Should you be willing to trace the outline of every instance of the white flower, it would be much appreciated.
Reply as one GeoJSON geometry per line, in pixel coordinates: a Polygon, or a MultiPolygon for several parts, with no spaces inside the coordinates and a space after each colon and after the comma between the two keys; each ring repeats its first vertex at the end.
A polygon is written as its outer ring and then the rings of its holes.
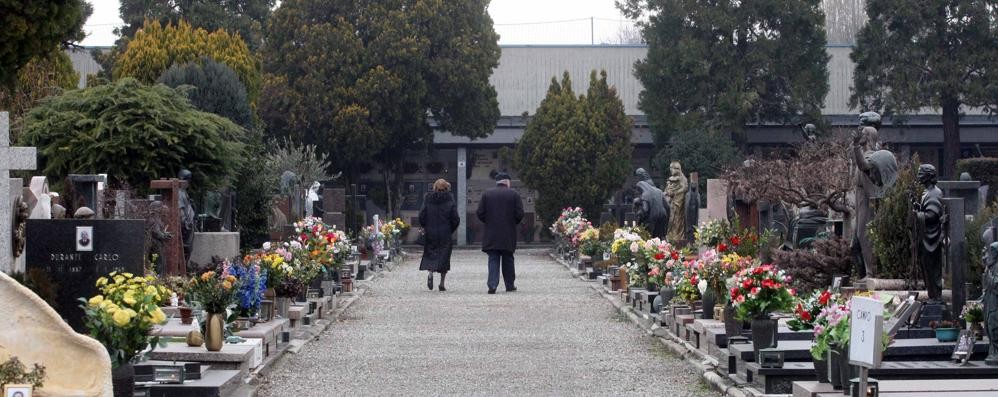
{"type": "Polygon", "coordinates": [[[704,294],[707,288],[707,281],[702,279],[698,282],[698,284],[697,286],[702,295],[703,294],[704,294]]]}
{"type": "Polygon", "coordinates": [[[291,247],[295,249],[300,249],[302,246],[300,242],[296,241],[291,241],[290,244],[291,247]]]}
{"type": "Polygon", "coordinates": [[[271,242],[265,242],[264,244],[263,242],[262,248],[265,250],[270,250],[271,248],[271,242]]]}

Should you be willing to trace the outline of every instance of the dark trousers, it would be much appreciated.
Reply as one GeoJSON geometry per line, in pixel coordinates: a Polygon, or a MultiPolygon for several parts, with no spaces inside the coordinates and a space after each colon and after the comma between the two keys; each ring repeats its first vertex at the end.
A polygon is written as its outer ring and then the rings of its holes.
{"type": "Polygon", "coordinates": [[[513,252],[491,250],[487,252],[488,256],[488,263],[489,273],[487,283],[488,289],[495,289],[498,287],[501,267],[503,281],[507,290],[512,289],[515,285],[515,273],[513,252]]]}

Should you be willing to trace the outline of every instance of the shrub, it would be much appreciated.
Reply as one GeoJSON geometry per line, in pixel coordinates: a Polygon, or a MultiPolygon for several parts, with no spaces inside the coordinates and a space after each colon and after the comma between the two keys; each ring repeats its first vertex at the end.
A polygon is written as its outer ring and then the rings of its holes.
{"type": "MultiPolygon", "coordinates": [[[[909,164],[899,167],[899,174],[895,185],[880,202],[875,214],[869,225],[870,231],[869,235],[872,242],[874,253],[878,259],[877,278],[905,278],[911,280],[917,280],[916,271],[912,262],[912,251],[911,246],[914,230],[910,222],[913,201],[919,200],[924,189],[916,180],[917,169],[919,165],[918,156],[914,156],[909,164]]],[[[862,224],[855,227],[864,227],[862,224]]]]}
{"type": "Polygon", "coordinates": [[[998,216],[998,199],[989,206],[981,209],[971,222],[967,223],[965,232],[966,250],[966,256],[968,268],[968,273],[965,281],[975,286],[981,285],[981,279],[984,271],[983,264],[983,258],[984,242],[982,237],[983,231],[987,226],[991,220],[998,216]]]}
{"type": "Polygon", "coordinates": [[[25,145],[38,147],[40,169],[49,177],[58,180],[70,173],[107,173],[120,181],[139,188],[147,187],[151,179],[175,176],[180,169],[186,168],[194,172],[194,186],[208,188],[220,185],[238,166],[243,149],[244,130],[223,117],[195,110],[182,95],[164,85],[146,86],[129,77],[112,84],[68,92],[52,99],[34,109],[26,116],[24,129],[19,140],[25,145]]]}
{"type": "Polygon", "coordinates": [[[850,251],[850,243],[845,239],[837,237],[829,239],[819,239],[814,241],[813,248],[784,251],[776,250],[772,252],[773,264],[784,271],[792,277],[791,286],[800,291],[810,291],[825,288],[831,285],[833,277],[838,275],[849,274],[853,266],[850,251]]]}
{"type": "Polygon", "coordinates": [[[173,66],[164,72],[157,81],[170,87],[191,86],[185,93],[191,104],[199,110],[216,114],[226,118],[245,128],[252,128],[252,114],[245,87],[233,69],[209,58],[203,58],[199,61],[173,66]]]}

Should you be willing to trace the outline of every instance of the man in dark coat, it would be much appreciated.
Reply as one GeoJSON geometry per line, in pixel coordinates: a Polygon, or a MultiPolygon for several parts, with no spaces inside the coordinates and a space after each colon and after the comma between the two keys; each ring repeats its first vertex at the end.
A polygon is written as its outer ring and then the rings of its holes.
{"type": "Polygon", "coordinates": [[[450,268],[450,259],[453,245],[452,236],[459,225],[460,221],[455,202],[450,192],[450,184],[443,179],[438,179],[434,184],[434,191],[426,195],[425,203],[419,214],[419,222],[423,230],[425,241],[423,254],[419,269],[428,271],[427,287],[433,290],[433,272],[440,273],[439,291],[446,291],[445,285],[445,277],[450,268]]]}
{"type": "Polygon", "coordinates": [[[489,274],[487,284],[489,294],[494,294],[498,286],[500,266],[507,293],[516,291],[515,282],[514,254],[517,241],[516,225],[522,221],[524,214],[522,201],[518,193],[510,188],[511,184],[509,175],[501,171],[496,176],[497,186],[485,192],[482,196],[476,213],[479,220],[484,223],[484,233],[482,245],[482,250],[488,254],[489,274]]]}

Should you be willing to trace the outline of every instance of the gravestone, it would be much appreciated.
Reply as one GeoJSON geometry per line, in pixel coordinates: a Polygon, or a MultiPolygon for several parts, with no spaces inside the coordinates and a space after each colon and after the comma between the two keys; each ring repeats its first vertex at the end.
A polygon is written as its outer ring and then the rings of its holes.
{"type": "MultiPolygon", "coordinates": [[[[7,112],[0,112],[0,272],[10,273],[14,267],[12,226],[13,220],[13,204],[16,200],[11,200],[11,180],[9,176],[9,170],[34,170],[36,166],[36,149],[32,147],[11,147],[9,143],[9,116],[7,112]]],[[[17,194],[21,193],[21,185],[18,185],[17,194]]]]}
{"type": "Polygon", "coordinates": [[[706,221],[711,221],[721,219],[727,219],[728,207],[729,186],[728,181],[721,179],[707,179],[707,208],[706,221]]]}
{"type": "Polygon", "coordinates": [[[186,263],[181,234],[181,224],[179,196],[180,189],[186,187],[187,182],[176,178],[155,180],[150,182],[150,188],[163,191],[162,197],[162,201],[166,207],[166,231],[174,235],[173,237],[165,242],[163,251],[167,274],[172,275],[186,275],[186,263]]]}
{"type": "Polygon", "coordinates": [[[335,226],[341,229],[347,228],[346,221],[346,217],[345,213],[347,204],[346,199],[346,190],[341,188],[327,188],[323,190],[322,197],[323,209],[322,218],[324,223],[335,226]]]}
{"type": "Polygon", "coordinates": [[[96,294],[95,281],[113,271],[122,271],[140,275],[144,272],[145,255],[144,220],[74,220],[28,220],[26,227],[27,246],[26,259],[27,270],[40,269],[45,273],[57,290],[55,310],[76,330],[83,331],[83,311],[78,308],[78,298],[88,298],[96,294]]]}
{"type": "Polygon", "coordinates": [[[51,210],[52,198],[50,194],[46,176],[35,176],[30,179],[29,186],[23,189],[23,196],[29,205],[30,219],[51,219],[51,210]]]}
{"type": "Polygon", "coordinates": [[[943,191],[945,197],[963,198],[964,202],[964,215],[976,215],[980,209],[980,181],[937,181],[937,187],[943,191]]]}
{"type": "Polygon", "coordinates": [[[950,285],[952,285],[952,312],[955,317],[961,313],[966,300],[966,290],[965,286],[967,267],[965,232],[965,217],[963,216],[966,212],[964,207],[967,201],[961,198],[944,198],[943,203],[948,215],[948,228],[947,237],[949,241],[945,254],[950,273],[950,285]]]}
{"type": "Polygon", "coordinates": [[[106,182],[106,177],[101,175],[89,174],[70,174],[67,178],[67,187],[69,191],[66,204],[65,205],[70,214],[82,207],[86,207],[90,208],[96,212],[98,218],[102,218],[102,201],[100,185],[106,182]]]}

